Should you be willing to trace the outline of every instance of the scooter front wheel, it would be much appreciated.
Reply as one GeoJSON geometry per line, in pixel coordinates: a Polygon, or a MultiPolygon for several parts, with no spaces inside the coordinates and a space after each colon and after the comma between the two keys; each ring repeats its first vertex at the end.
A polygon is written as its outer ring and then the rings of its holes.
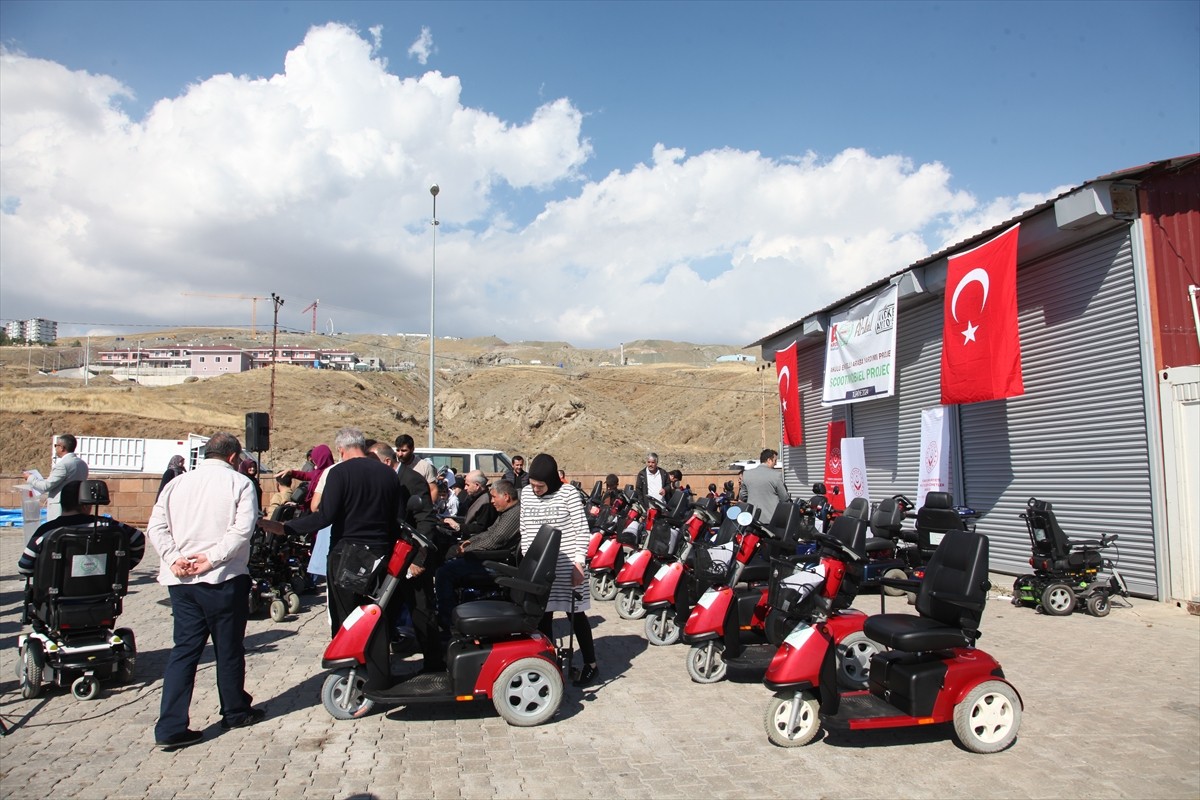
{"type": "Polygon", "coordinates": [[[774,744],[781,747],[796,747],[805,745],[812,741],[820,731],[819,704],[815,696],[807,692],[777,692],[767,708],[764,719],[768,739],[774,744]]]}
{"type": "Polygon", "coordinates": [[[646,610],[642,603],[642,595],[640,589],[633,587],[628,587],[619,590],[615,602],[617,613],[622,619],[631,620],[643,619],[646,615],[646,610]]]}
{"type": "Polygon", "coordinates": [[[645,628],[646,637],[650,644],[657,646],[673,645],[681,639],[682,629],[676,619],[672,609],[666,608],[650,614],[646,617],[645,628]]]}
{"type": "Polygon", "coordinates": [[[322,685],[321,696],[324,707],[335,719],[344,720],[360,718],[368,714],[374,708],[374,701],[365,697],[363,691],[365,676],[356,672],[351,678],[351,671],[347,669],[340,669],[329,674],[322,685]]]}
{"type": "Polygon", "coordinates": [[[976,753],[985,754],[998,752],[1008,747],[1016,738],[1021,719],[1021,704],[1014,690],[1007,684],[1000,681],[986,681],[969,692],[965,699],[954,708],[954,726],[956,737],[966,750],[976,753]]]}
{"type": "Polygon", "coordinates": [[[610,573],[606,572],[601,574],[592,576],[590,580],[590,591],[592,598],[598,601],[612,601],[617,595],[617,587],[615,581],[615,577],[610,573]]]}
{"type": "Polygon", "coordinates": [[[693,681],[702,684],[709,684],[719,682],[725,678],[727,671],[727,663],[723,657],[725,646],[723,641],[715,640],[711,640],[692,646],[689,651],[687,661],[687,671],[693,681]]]}

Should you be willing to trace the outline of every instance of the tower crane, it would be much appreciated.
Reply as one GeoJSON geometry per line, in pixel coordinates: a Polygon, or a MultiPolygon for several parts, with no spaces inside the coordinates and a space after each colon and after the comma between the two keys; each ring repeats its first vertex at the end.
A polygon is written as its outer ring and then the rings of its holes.
{"type": "Polygon", "coordinates": [[[224,299],[235,299],[250,300],[252,303],[252,310],[251,333],[253,338],[257,338],[256,320],[257,310],[257,301],[269,298],[239,294],[220,294],[200,292],[185,291],[180,294],[187,296],[197,296],[224,299]]]}
{"type": "Polygon", "coordinates": [[[311,310],[312,314],[311,334],[316,336],[317,330],[317,311],[320,300],[318,299],[304,309],[303,309],[301,313],[305,313],[311,310]]]}

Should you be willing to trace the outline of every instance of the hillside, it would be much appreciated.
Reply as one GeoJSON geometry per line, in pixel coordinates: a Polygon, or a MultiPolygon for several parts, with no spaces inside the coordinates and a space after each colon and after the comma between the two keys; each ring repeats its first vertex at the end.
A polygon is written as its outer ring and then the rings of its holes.
{"type": "MultiPolygon", "coordinates": [[[[732,460],[756,456],[763,445],[778,446],[779,415],[772,372],[757,372],[755,363],[713,363],[718,355],[742,352],[735,347],[654,341],[625,343],[625,357],[642,364],[617,368],[620,350],[582,350],[561,342],[506,342],[493,338],[437,341],[437,445],[495,447],[511,453],[551,452],[570,473],[633,472],[648,449],[659,451],[664,466],[693,472],[721,469],[732,460]],[[519,365],[493,366],[502,358],[522,361],[519,365]]],[[[0,348],[0,473],[12,475],[26,468],[48,469],[50,436],[62,430],[84,435],[168,438],[223,429],[242,433],[245,412],[269,410],[271,370],[263,369],[166,387],[120,384],[105,376],[83,380],[38,374],[39,362],[67,367],[79,364],[79,348],[0,348]]],[[[279,343],[294,346],[343,347],[388,363],[415,362],[416,369],[405,372],[351,373],[280,366],[275,369],[275,419],[270,453],[263,459],[272,466],[297,466],[313,443],[329,442],[342,425],[358,425],[370,436],[391,441],[398,433],[410,432],[420,445],[426,441],[428,349],[423,337],[362,336],[346,339],[287,335],[279,343]]],[[[169,341],[250,345],[250,338],[232,331],[175,331],[143,335],[143,346],[169,341]]],[[[113,346],[112,341],[91,340],[93,349],[113,346]]],[[[120,346],[137,346],[127,338],[120,346]]]]}

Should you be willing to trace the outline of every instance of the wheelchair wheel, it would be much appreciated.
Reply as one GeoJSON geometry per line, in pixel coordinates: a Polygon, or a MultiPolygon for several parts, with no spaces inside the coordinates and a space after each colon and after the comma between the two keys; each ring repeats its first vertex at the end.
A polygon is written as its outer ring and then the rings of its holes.
{"type": "Polygon", "coordinates": [[[1085,606],[1088,613],[1096,617],[1104,617],[1108,615],[1111,609],[1110,601],[1107,595],[1101,592],[1097,592],[1090,595],[1086,600],[1085,606]]]}
{"type": "Polygon", "coordinates": [[[123,653],[119,658],[115,673],[116,678],[119,683],[125,684],[131,682],[134,677],[137,653],[136,640],[133,631],[127,628],[120,628],[115,633],[123,642],[123,653]]]}
{"type": "Polygon", "coordinates": [[[20,684],[21,696],[25,699],[33,699],[38,696],[42,688],[45,663],[45,656],[41,642],[32,638],[26,640],[22,662],[24,666],[21,677],[20,684]]]}
{"type": "Polygon", "coordinates": [[[283,600],[277,599],[271,602],[269,611],[272,621],[277,622],[283,622],[286,617],[287,607],[283,600]]]}
{"type": "Polygon", "coordinates": [[[96,699],[99,695],[100,687],[99,682],[94,676],[81,676],[74,681],[71,686],[72,695],[77,699],[85,701],[96,699]]]}
{"type": "Polygon", "coordinates": [[[289,591],[285,596],[285,600],[287,605],[287,611],[293,614],[298,613],[301,609],[301,600],[299,594],[293,591],[289,591]]]}
{"type": "Polygon", "coordinates": [[[1041,607],[1046,614],[1054,616],[1066,616],[1071,614],[1076,604],[1075,594],[1069,585],[1061,581],[1054,581],[1047,586],[1042,594],[1041,607]]]}

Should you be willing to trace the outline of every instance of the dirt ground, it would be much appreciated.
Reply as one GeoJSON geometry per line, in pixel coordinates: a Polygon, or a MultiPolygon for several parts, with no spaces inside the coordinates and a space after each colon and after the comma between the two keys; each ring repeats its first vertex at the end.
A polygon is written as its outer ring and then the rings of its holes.
{"type": "MultiPolygon", "coordinates": [[[[492,338],[437,342],[436,445],[497,448],[512,453],[552,452],[570,474],[636,471],[648,449],[659,452],[663,466],[689,473],[717,471],[733,460],[756,457],[764,445],[778,448],[779,414],[773,369],[755,371],[759,363],[714,363],[717,355],[745,352],[735,347],[654,341],[625,344],[625,358],[646,363],[619,367],[620,350],[581,350],[560,342],[506,342],[492,338]],[[519,359],[522,364],[497,365],[509,359],[519,359]]],[[[227,430],[242,434],[247,411],[270,411],[272,370],[260,369],[161,388],[120,383],[104,375],[84,381],[40,372],[79,364],[80,348],[29,348],[0,347],[0,474],[10,475],[29,468],[48,470],[51,438],[57,432],[102,436],[169,438],[227,430]]],[[[411,433],[419,446],[427,442],[427,343],[410,337],[363,337],[355,342],[319,341],[314,346],[343,347],[389,363],[412,361],[414,370],[358,373],[276,366],[271,448],[263,460],[272,467],[299,466],[308,447],[331,440],[337,428],[358,425],[371,437],[391,441],[400,433],[411,433]]],[[[217,331],[145,334],[145,346],[168,339],[209,343],[230,338],[217,331]]],[[[304,345],[310,337],[290,336],[287,345],[304,345]]],[[[93,352],[113,343],[92,339],[93,352]]]]}

